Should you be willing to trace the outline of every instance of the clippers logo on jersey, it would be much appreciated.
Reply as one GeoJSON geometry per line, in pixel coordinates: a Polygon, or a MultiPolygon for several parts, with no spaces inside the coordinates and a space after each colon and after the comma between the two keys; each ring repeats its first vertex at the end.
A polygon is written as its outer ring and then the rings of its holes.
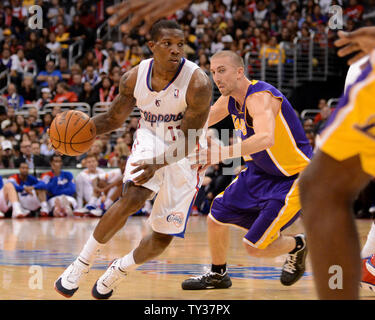
{"type": "Polygon", "coordinates": [[[142,113],[143,118],[146,122],[150,122],[153,127],[154,122],[155,123],[160,122],[168,122],[175,121],[173,122],[179,121],[183,119],[184,114],[181,112],[177,114],[171,114],[173,113],[165,114],[156,114],[149,112],[141,110],[140,109],[141,115],[142,113]]]}
{"type": "Polygon", "coordinates": [[[167,222],[172,223],[177,227],[180,227],[183,223],[184,217],[183,213],[179,212],[175,212],[177,213],[172,213],[166,217],[167,221],[167,222]]]}
{"type": "Polygon", "coordinates": [[[58,178],[57,184],[60,185],[64,185],[68,183],[69,181],[66,179],[65,178],[63,179],[58,178]]]}
{"type": "Polygon", "coordinates": [[[368,137],[375,140],[375,115],[373,115],[368,118],[368,120],[362,125],[356,124],[355,123],[353,127],[357,130],[364,134],[368,137]]]}

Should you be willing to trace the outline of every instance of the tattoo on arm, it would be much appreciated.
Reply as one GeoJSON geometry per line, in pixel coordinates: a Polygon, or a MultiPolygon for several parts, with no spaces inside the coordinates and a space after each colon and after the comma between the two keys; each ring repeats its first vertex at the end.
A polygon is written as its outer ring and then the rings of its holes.
{"type": "Polygon", "coordinates": [[[119,93],[116,97],[112,102],[108,110],[104,113],[98,115],[92,118],[96,127],[97,136],[108,132],[112,132],[122,126],[122,125],[126,120],[128,118],[134,107],[136,102],[133,94],[136,80],[137,76],[137,68],[134,68],[122,76],[120,82],[119,93]]]}

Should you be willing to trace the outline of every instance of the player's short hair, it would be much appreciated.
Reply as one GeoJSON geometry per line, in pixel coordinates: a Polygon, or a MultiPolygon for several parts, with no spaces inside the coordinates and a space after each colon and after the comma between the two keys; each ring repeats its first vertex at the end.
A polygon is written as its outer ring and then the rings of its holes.
{"type": "Polygon", "coordinates": [[[219,51],[212,56],[211,55],[211,60],[218,57],[229,57],[233,62],[236,66],[244,68],[245,66],[243,59],[241,56],[234,52],[229,50],[221,50],[223,51],[219,51]]]}
{"type": "Polygon", "coordinates": [[[160,35],[160,31],[163,29],[175,29],[183,31],[180,25],[176,22],[172,20],[167,20],[163,19],[161,20],[160,20],[153,25],[150,31],[150,35],[152,40],[155,41],[157,41],[160,35]]]}
{"type": "Polygon", "coordinates": [[[96,158],[94,159],[98,161],[98,156],[96,154],[92,153],[88,153],[85,158],[85,159],[92,158],[96,158]]]}
{"type": "Polygon", "coordinates": [[[29,166],[26,160],[21,160],[19,164],[19,166],[20,168],[22,164],[26,164],[29,168],[29,166]]]}
{"type": "Polygon", "coordinates": [[[56,158],[60,158],[62,161],[62,156],[56,153],[54,154],[50,157],[50,163],[52,163],[55,159],[56,158]]]}

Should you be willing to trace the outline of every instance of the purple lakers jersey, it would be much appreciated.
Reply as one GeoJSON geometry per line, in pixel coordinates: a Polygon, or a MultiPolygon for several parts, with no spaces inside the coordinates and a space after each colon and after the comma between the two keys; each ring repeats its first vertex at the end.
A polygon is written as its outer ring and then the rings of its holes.
{"type": "Polygon", "coordinates": [[[252,161],[251,165],[254,165],[266,173],[271,175],[288,177],[293,176],[301,172],[308,164],[313,152],[302,126],[294,110],[287,99],[281,92],[271,85],[262,81],[252,80],[248,88],[245,99],[242,106],[236,106],[237,103],[233,97],[229,97],[228,110],[232,117],[237,134],[244,140],[254,135],[252,120],[246,108],[246,101],[249,96],[258,92],[267,92],[280,99],[281,107],[275,121],[275,140],[273,146],[260,152],[244,156],[243,157],[246,162],[252,161]]]}

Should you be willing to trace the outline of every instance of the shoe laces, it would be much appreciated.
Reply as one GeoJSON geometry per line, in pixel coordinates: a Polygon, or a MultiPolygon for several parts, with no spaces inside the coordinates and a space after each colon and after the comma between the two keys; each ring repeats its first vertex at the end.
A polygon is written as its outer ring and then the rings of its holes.
{"type": "Polygon", "coordinates": [[[293,274],[296,270],[296,265],[295,267],[297,260],[297,255],[296,253],[294,254],[289,254],[288,256],[285,264],[283,270],[289,273],[293,274]]]}
{"type": "MultiPolygon", "coordinates": [[[[224,276],[225,274],[225,273],[222,275],[219,274],[211,271],[210,269],[206,268],[204,269],[204,274],[197,276],[191,278],[195,280],[199,280],[199,281],[204,279],[214,277],[216,275],[224,276]]],[[[215,277],[214,279],[216,280],[215,277]]]]}
{"type": "Polygon", "coordinates": [[[109,289],[114,289],[120,281],[124,280],[123,279],[127,274],[128,273],[118,270],[118,267],[112,263],[103,276],[101,283],[104,286],[109,289]]]}
{"type": "Polygon", "coordinates": [[[88,273],[88,270],[85,270],[85,268],[79,265],[79,262],[74,262],[72,265],[71,271],[70,272],[67,276],[67,280],[72,283],[76,283],[80,281],[80,279],[83,275],[88,273]]]}

